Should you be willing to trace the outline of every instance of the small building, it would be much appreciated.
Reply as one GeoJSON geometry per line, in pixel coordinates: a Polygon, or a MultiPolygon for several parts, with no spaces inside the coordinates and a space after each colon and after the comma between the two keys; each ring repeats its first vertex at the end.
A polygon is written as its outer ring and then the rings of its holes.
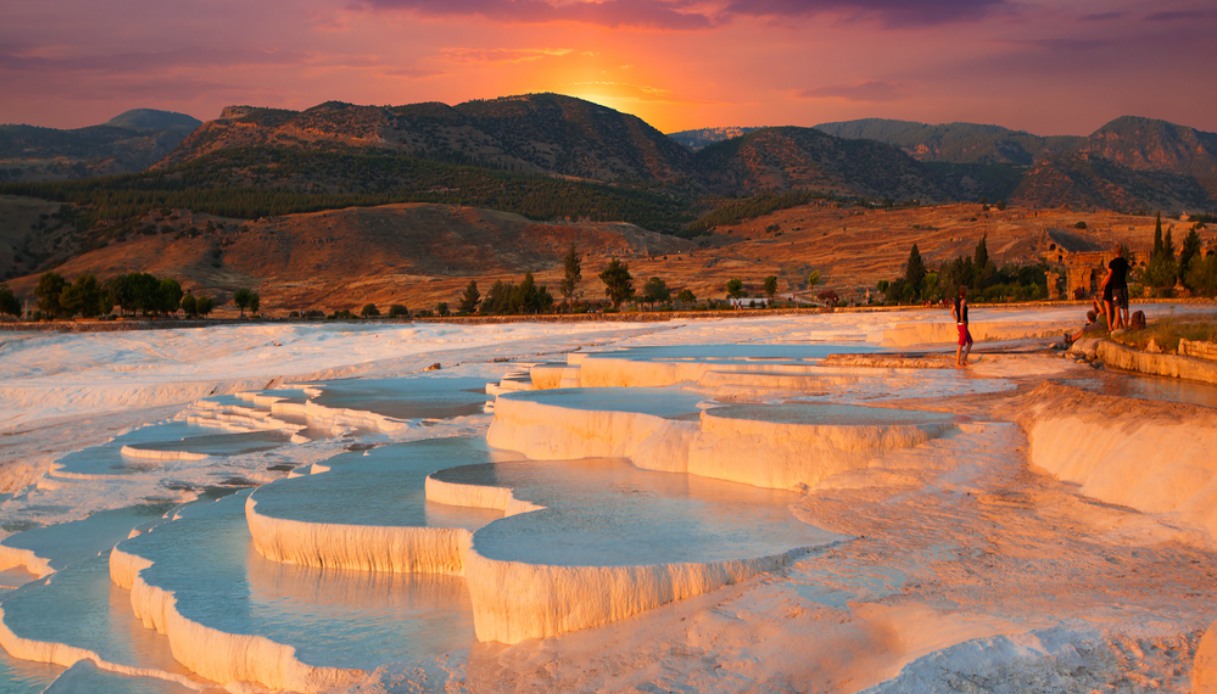
{"type": "Polygon", "coordinates": [[[1107,264],[1114,256],[1114,248],[1105,248],[1096,241],[1071,231],[1060,229],[1045,229],[1036,245],[1037,254],[1054,269],[1048,271],[1048,299],[1084,299],[1096,292],[1106,273],[1107,264]],[[1061,270],[1062,266],[1064,270],[1064,288],[1060,286],[1061,270]]]}

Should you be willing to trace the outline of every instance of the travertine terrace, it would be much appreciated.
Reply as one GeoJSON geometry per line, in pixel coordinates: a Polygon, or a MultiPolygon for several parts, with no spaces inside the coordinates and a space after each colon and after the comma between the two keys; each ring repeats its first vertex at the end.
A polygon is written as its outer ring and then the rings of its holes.
{"type": "Polygon", "coordinates": [[[224,328],[226,345],[179,375],[172,350],[199,351],[201,336],[171,336],[164,347],[113,368],[115,353],[140,353],[140,336],[25,336],[8,350],[3,391],[20,413],[3,446],[10,494],[0,501],[0,567],[9,590],[0,599],[0,681],[10,688],[321,691],[706,689],[724,691],[1068,691],[1099,689],[1203,690],[1213,680],[1214,564],[1217,387],[1110,373],[1053,346],[1078,309],[976,310],[985,337],[969,369],[952,369],[941,311],[738,320],[657,325],[427,326],[251,335],[248,328],[224,328]],[[42,366],[59,347],[78,349],[87,378],[42,366]],[[133,372],[138,383],[121,400],[110,397],[133,372]],[[79,444],[55,443],[68,425],[79,429],[79,444]],[[420,373],[441,358],[441,372],[420,373]]]}

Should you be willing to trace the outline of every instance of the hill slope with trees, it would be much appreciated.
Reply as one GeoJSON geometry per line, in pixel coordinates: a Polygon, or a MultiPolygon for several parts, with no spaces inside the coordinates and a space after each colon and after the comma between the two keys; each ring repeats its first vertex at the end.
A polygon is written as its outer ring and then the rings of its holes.
{"type": "Polygon", "coordinates": [[[63,180],[143,171],[173,151],[202,122],[187,115],[149,109],[136,109],[124,113],[103,124],[76,129],[65,130],[24,125],[0,125],[0,181],[63,180]]]}

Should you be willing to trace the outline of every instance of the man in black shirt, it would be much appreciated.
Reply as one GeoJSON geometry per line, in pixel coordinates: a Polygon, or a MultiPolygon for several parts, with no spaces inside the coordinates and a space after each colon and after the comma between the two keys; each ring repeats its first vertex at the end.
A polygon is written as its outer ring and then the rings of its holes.
{"type": "Polygon", "coordinates": [[[1103,299],[1105,311],[1108,319],[1108,329],[1112,330],[1127,327],[1128,323],[1128,292],[1127,277],[1129,269],[1129,263],[1123,256],[1123,246],[1118,243],[1115,247],[1115,257],[1108,264],[1108,272],[1103,282],[1103,299]]]}

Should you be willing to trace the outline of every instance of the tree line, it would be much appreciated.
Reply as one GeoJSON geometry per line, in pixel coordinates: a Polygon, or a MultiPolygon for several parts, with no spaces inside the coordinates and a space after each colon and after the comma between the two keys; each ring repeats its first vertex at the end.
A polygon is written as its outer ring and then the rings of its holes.
{"type": "Polygon", "coordinates": [[[888,303],[935,303],[955,296],[958,286],[968,287],[970,300],[977,302],[1026,301],[1047,299],[1047,264],[1042,262],[1031,264],[1007,264],[999,268],[988,254],[987,235],[979,240],[972,255],[956,256],[933,270],[927,267],[916,243],[912,245],[905,267],[904,276],[878,282],[877,289],[888,303]]]}
{"type": "Polygon", "coordinates": [[[1173,296],[1180,287],[1195,296],[1217,297],[1217,255],[1211,252],[1207,255],[1202,254],[1202,243],[1197,230],[1204,228],[1205,221],[1196,221],[1189,230],[1177,255],[1172,232],[1169,228],[1163,233],[1160,212],[1156,220],[1153,244],[1150,256],[1144,268],[1140,270],[1138,280],[1156,296],[1164,297],[1173,296]]]}
{"type": "MultiPolygon", "coordinates": [[[[217,304],[212,297],[183,290],[179,281],[171,277],[160,277],[144,272],[134,272],[115,276],[102,282],[91,271],[78,274],[70,282],[56,271],[42,274],[34,290],[35,308],[28,317],[32,319],[68,319],[76,317],[91,318],[110,316],[117,305],[120,315],[167,316],[180,311],[189,317],[207,317],[217,304]]],[[[20,317],[24,312],[21,300],[6,284],[0,284],[0,313],[20,317]]],[[[233,299],[243,317],[246,310],[256,313],[260,310],[260,294],[244,287],[235,291],[233,299]]]]}
{"type": "MultiPolygon", "coordinates": [[[[597,276],[603,287],[603,300],[583,300],[580,288],[582,281],[582,256],[572,243],[563,259],[563,276],[559,283],[561,305],[544,285],[538,285],[530,271],[519,283],[497,280],[488,293],[483,294],[475,279],[470,281],[456,303],[456,315],[526,315],[560,311],[583,312],[590,310],[618,311],[625,302],[652,308],[662,305],[688,309],[698,307],[698,298],[688,287],[675,292],[661,277],[651,277],[643,282],[640,291],[635,285],[635,279],[626,262],[612,257],[597,276]]],[[[745,296],[742,279],[731,279],[725,286],[727,295],[733,298],[745,296]]],[[[777,290],[778,277],[769,275],[763,282],[766,294],[772,299],[777,290]]],[[[710,300],[703,304],[707,307],[728,306],[725,302],[710,300]]],[[[444,302],[438,313],[448,315],[448,304],[444,302]]],[[[812,272],[811,284],[818,282],[818,273],[812,272]]]]}
{"type": "MultiPolygon", "coordinates": [[[[970,298],[975,302],[1015,300],[1041,300],[1047,297],[1047,273],[1051,266],[1044,262],[1020,265],[1008,264],[998,268],[987,253],[987,237],[981,237],[972,256],[957,256],[933,270],[927,267],[915,243],[910,250],[903,276],[879,282],[877,288],[889,303],[935,302],[954,296],[956,287],[965,286],[970,289],[970,298]]],[[[1193,296],[1217,297],[1217,253],[1204,254],[1198,229],[1203,228],[1203,222],[1193,223],[1178,252],[1175,248],[1171,228],[1163,232],[1160,213],[1156,221],[1153,245],[1148,261],[1139,264],[1133,253],[1125,252],[1133,270],[1130,280],[1133,295],[1149,294],[1160,297],[1174,296],[1180,289],[1193,296]]]]}

